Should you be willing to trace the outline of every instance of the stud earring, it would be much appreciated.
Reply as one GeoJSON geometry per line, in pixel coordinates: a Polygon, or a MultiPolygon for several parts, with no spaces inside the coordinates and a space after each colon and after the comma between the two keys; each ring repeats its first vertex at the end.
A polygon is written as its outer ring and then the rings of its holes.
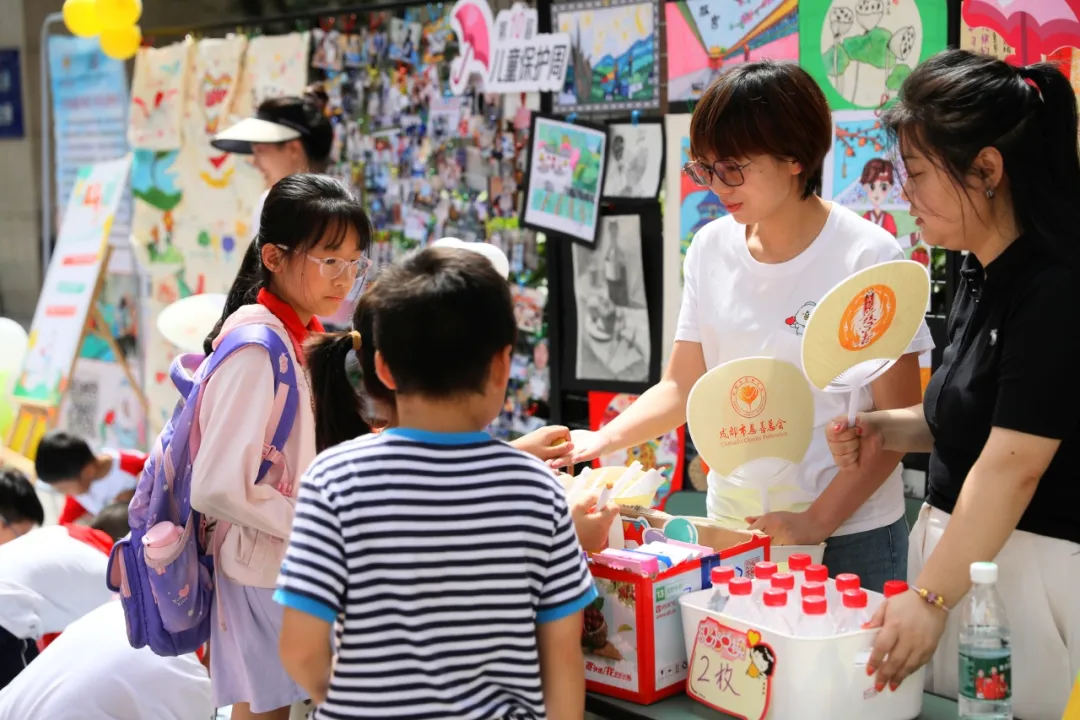
{"type": "Polygon", "coordinates": [[[987,199],[993,199],[995,195],[994,189],[992,188],[987,188],[985,191],[985,195],[987,199]]]}

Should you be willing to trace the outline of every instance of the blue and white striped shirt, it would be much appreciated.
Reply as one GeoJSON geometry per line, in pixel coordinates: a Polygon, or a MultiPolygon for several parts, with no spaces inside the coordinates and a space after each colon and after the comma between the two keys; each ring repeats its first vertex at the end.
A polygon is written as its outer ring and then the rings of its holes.
{"type": "Polygon", "coordinates": [[[540,461],[482,433],[443,434],[398,428],[345,443],[320,454],[302,479],[291,538],[275,594],[279,603],[337,624],[336,661],[327,699],[314,715],[320,720],[355,718],[545,718],[535,627],[580,611],[597,596],[573,528],[562,486],[540,461]]]}

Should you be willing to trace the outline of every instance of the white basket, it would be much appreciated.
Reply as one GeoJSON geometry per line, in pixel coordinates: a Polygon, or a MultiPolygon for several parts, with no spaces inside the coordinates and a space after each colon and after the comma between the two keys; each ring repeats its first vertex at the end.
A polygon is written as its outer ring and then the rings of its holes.
{"type": "MultiPolygon", "coordinates": [[[[874,692],[874,678],[866,675],[866,662],[876,631],[867,630],[821,639],[799,638],[779,632],[751,627],[742,622],[707,609],[711,588],[680,596],[682,623],[688,658],[692,652],[699,623],[708,615],[739,631],[759,630],[763,641],[771,646],[777,659],[768,718],[779,720],[912,720],[922,713],[925,667],[908,677],[894,693],[887,688],[881,693],[874,692]]],[[[883,600],[880,594],[867,591],[872,608],[883,600]]]]}

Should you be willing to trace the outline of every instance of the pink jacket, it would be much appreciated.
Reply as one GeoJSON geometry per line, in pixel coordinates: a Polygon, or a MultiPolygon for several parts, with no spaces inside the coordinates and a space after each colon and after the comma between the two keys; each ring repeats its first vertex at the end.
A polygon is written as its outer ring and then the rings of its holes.
{"type": "MultiPolygon", "coordinates": [[[[261,484],[255,484],[273,404],[273,370],[264,348],[248,347],[238,351],[222,364],[204,388],[198,420],[201,441],[192,470],[191,505],[209,517],[232,523],[222,543],[218,570],[239,584],[265,588],[274,587],[284,555],[294,515],[294,505],[300,477],[316,456],[315,432],[309,384],[305,372],[296,373],[299,393],[296,421],[282,451],[285,459],[285,473],[273,467],[261,484]]],[[[215,347],[229,331],[243,325],[265,324],[279,334],[296,363],[295,351],[283,324],[265,306],[248,304],[230,316],[215,343],[215,347]]]]}

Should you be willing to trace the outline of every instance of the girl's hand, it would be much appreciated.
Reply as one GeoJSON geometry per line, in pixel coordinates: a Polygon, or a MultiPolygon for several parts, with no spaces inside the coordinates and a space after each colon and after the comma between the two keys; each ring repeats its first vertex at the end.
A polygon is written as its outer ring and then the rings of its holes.
{"type": "Polygon", "coordinates": [[[561,467],[568,464],[570,456],[574,449],[569,429],[563,426],[545,426],[509,443],[514,447],[530,454],[546,462],[553,467],[561,467]]]}
{"type": "Polygon", "coordinates": [[[828,423],[825,430],[829,448],[839,468],[859,468],[863,460],[876,454],[883,446],[883,436],[880,429],[871,420],[871,416],[866,413],[858,413],[854,427],[849,427],[847,417],[839,417],[828,423]]]}
{"type": "Polygon", "coordinates": [[[596,508],[595,505],[599,498],[599,492],[594,492],[574,502],[571,508],[571,515],[577,536],[582,547],[588,552],[600,552],[606,545],[609,531],[619,512],[618,506],[609,502],[604,508],[596,508]]]}
{"type": "Polygon", "coordinates": [[[947,619],[946,612],[926,602],[914,592],[905,592],[889,599],[880,606],[866,628],[881,628],[874,642],[866,670],[868,675],[877,674],[875,689],[880,693],[887,684],[894,692],[902,681],[931,659],[943,633],[947,619]]]}
{"type": "Polygon", "coordinates": [[[571,435],[571,440],[575,449],[570,459],[570,463],[575,464],[592,460],[611,451],[609,441],[602,431],[598,432],[583,430],[572,430],[571,435]]]}

